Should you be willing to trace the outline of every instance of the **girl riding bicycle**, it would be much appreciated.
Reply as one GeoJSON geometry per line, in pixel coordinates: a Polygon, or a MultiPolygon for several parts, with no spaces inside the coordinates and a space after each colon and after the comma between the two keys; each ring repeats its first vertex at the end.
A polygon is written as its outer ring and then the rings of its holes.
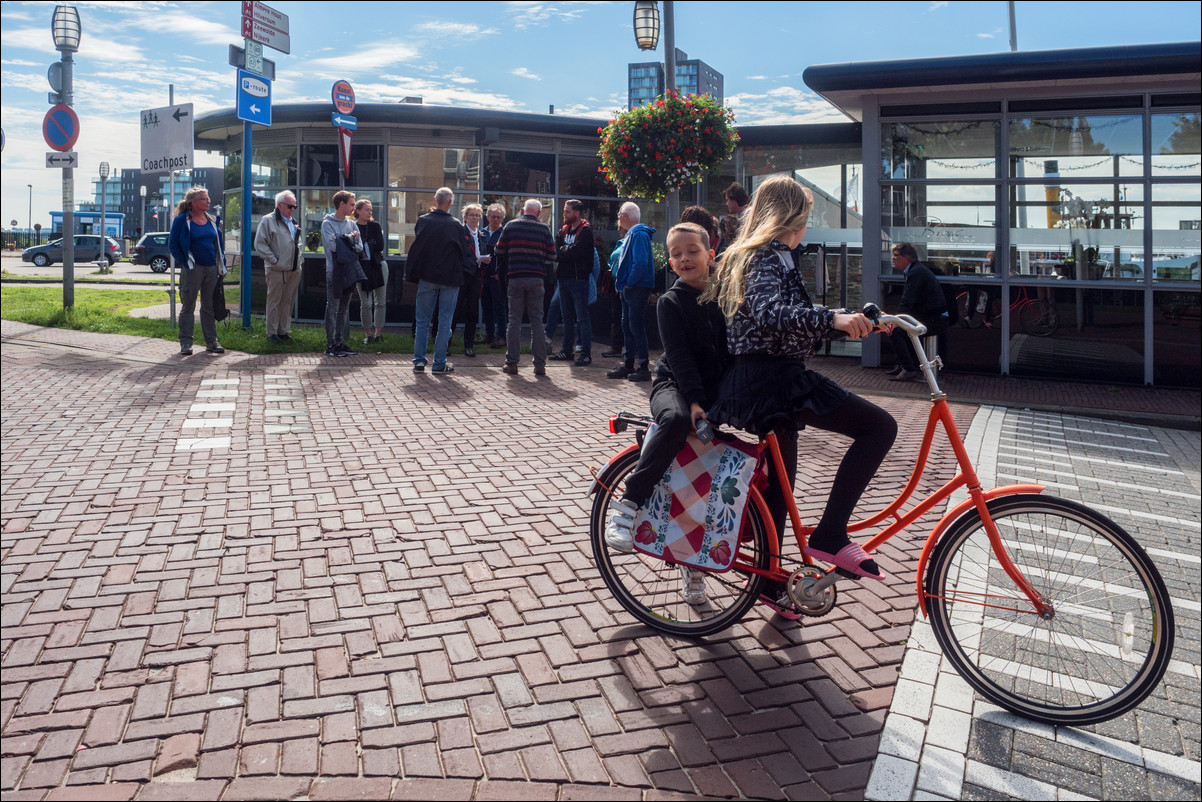
{"type": "MultiPolygon", "coordinates": [[[[835,329],[857,339],[873,331],[873,323],[862,314],[813,306],[791,254],[804,236],[813,201],[811,192],[786,175],[767,179],[755,193],[737,239],[726,251],[713,286],[701,300],[716,298],[727,320],[727,343],[734,362],[720,383],[717,402],[709,411],[709,418],[760,435],[779,430],[790,433],[808,425],[845,435],[853,440],[837,471],[825,510],[804,551],[855,576],[883,579],[884,575],[859,545],[850,541],[846,530],[854,508],[894,442],[898,427],[890,414],[805,366],[823,337],[835,329]]],[[[797,466],[796,452],[782,453],[792,486],[797,466]]]]}

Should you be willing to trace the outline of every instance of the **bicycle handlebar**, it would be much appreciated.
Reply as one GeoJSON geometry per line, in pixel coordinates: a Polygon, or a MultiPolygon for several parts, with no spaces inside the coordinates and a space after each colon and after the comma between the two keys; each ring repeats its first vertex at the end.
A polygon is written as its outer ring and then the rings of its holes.
{"type": "Polygon", "coordinates": [[[908,334],[920,337],[926,334],[927,330],[926,326],[910,315],[885,315],[876,304],[869,302],[862,307],[862,313],[877,325],[892,325],[900,328],[908,334]]]}

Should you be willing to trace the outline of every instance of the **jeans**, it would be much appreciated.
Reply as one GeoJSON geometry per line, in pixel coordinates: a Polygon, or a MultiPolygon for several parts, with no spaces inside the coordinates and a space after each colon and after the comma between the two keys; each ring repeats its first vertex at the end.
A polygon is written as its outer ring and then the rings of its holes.
{"type": "Polygon", "coordinates": [[[327,275],[326,291],[327,297],[325,312],[325,329],[327,341],[327,349],[339,344],[344,344],[349,337],[349,308],[354,287],[348,288],[340,295],[335,295],[332,290],[330,275],[327,275]]]}
{"type": "Polygon", "coordinates": [[[203,336],[207,345],[217,344],[216,322],[213,311],[213,296],[217,283],[221,279],[218,266],[214,264],[205,266],[197,265],[191,269],[184,267],[180,272],[181,309],[178,321],[180,347],[189,347],[193,344],[195,307],[198,296],[200,300],[200,320],[203,336]]]}
{"type": "Polygon", "coordinates": [[[370,291],[364,291],[361,285],[357,285],[360,302],[360,316],[365,331],[365,335],[369,335],[372,331],[382,329],[386,321],[386,295],[389,277],[389,270],[387,262],[382,262],[381,267],[385,285],[370,291]]]}
{"type": "Polygon", "coordinates": [[[456,286],[441,285],[421,280],[418,285],[415,308],[416,323],[413,365],[425,365],[430,324],[436,308],[438,315],[438,328],[436,333],[433,360],[433,367],[438,369],[445,365],[447,358],[447,351],[452,332],[454,312],[460,288],[456,286]]]}
{"type": "Polygon", "coordinates": [[[507,322],[506,300],[501,288],[500,280],[495,276],[484,278],[481,295],[483,311],[483,320],[486,339],[501,340],[505,335],[505,329],[507,322]]]}
{"type": "Polygon", "coordinates": [[[591,354],[591,322],[588,303],[589,283],[587,279],[581,280],[562,280],[559,284],[559,293],[565,331],[565,344],[578,345],[582,353],[591,354]]]}
{"type": "MultiPolygon", "coordinates": [[[[558,327],[565,322],[560,304],[560,291],[557,286],[547,307],[545,317],[545,331],[546,339],[553,342],[558,327]]],[[[563,344],[563,351],[571,353],[572,347],[570,340],[571,331],[565,324],[565,336],[563,344]]]]}
{"type": "Polygon", "coordinates": [[[528,314],[531,331],[533,361],[536,366],[546,365],[546,341],[543,330],[543,303],[545,288],[543,279],[538,277],[514,278],[508,281],[508,299],[509,317],[508,321],[506,363],[517,365],[520,360],[520,336],[523,313],[528,314]]]}
{"type": "Polygon", "coordinates": [[[623,328],[625,343],[625,351],[624,355],[626,362],[648,363],[648,343],[645,325],[645,316],[647,304],[652,288],[628,286],[621,290],[623,328]]]}

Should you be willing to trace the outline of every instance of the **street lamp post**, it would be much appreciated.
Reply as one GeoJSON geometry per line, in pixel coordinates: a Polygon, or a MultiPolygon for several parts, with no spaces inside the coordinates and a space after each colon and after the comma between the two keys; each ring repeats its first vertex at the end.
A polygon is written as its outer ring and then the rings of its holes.
{"type": "Polygon", "coordinates": [[[27,184],[29,191],[28,227],[27,228],[27,248],[29,245],[28,239],[32,234],[32,184],[27,184]]]}
{"type": "Polygon", "coordinates": [[[107,182],[110,172],[110,166],[108,162],[101,162],[99,166],[99,174],[101,181],[101,218],[100,222],[101,252],[102,257],[106,256],[108,251],[107,246],[106,206],[107,202],[106,193],[107,182]]]}
{"type": "Polygon", "coordinates": [[[145,215],[147,192],[147,188],[143,183],[139,187],[140,200],[141,204],[139,218],[138,232],[139,238],[146,228],[146,222],[145,215]]]}
{"type": "MultiPolygon", "coordinates": [[[[637,47],[642,50],[655,50],[658,44],[660,29],[660,17],[658,3],[653,0],[639,0],[635,3],[634,16],[634,29],[637,47]]],[[[663,21],[665,76],[665,92],[674,92],[676,88],[676,76],[674,30],[674,0],[664,0],[663,21]]],[[[679,217],[679,189],[673,189],[665,196],[666,206],[667,225],[671,226],[679,217]]]]}
{"type": "MultiPolygon", "coordinates": [[[[64,105],[71,106],[73,102],[73,54],[78,50],[81,37],[81,26],[78,10],[73,6],[61,5],[55,7],[52,18],[52,34],[55,48],[61,53],[61,90],[58,97],[64,105]]],[[[73,170],[70,166],[62,168],[63,222],[63,308],[73,308],[74,292],[74,197],[73,170]]]]}

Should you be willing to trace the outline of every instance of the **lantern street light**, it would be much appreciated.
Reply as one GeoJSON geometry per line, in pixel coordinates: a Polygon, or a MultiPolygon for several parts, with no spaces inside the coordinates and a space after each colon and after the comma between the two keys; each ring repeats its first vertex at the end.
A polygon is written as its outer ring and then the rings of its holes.
{"type": "MultiPolygon", "coordinates": [[[[660,25],[660,17],[658,3],[653,0],[636,0],[634,12],[634,30],[637,46],[643,50],[654,50],[658,44],[660,25]]],[[[674,30],[674,7],[673,0],[665,0],[663,16],[664,48],[664,76],[666,93],[674,92],[676,88],[676,76],[674,30]]],[[[671,190],[666,197],[666,210],[668,225],[678,218],[679,210],[679,190],[671,190]]]]}
{"type": "Polygon", "coordinates": [[[634,30],[637,47],[641,50],[653,50],[657,48],[660,30],[660,18],[658,4],[655,0],[639,0],[635,3],[634,14],[634,30]]]}
{"type": "MultiPolygon", "coordinates": [[[[59,86],[53,86],[55,78],[51,78],[52,86],[58,94],[51,94],[51,101],[71,107],[73,100],[73,55],[79,48],[82,32],[78,9],[69,5],[60,5],[55,7],[52,17],[52,35],[55,48],[62,54],[60,58],[61,70],[58,77],[61,82],[59,86]]],[[[63,201],[63,308],[72,308],[74,299],[74,196],[73,171],[71,167],[63,167],[62,189],[63,201]]]]}

